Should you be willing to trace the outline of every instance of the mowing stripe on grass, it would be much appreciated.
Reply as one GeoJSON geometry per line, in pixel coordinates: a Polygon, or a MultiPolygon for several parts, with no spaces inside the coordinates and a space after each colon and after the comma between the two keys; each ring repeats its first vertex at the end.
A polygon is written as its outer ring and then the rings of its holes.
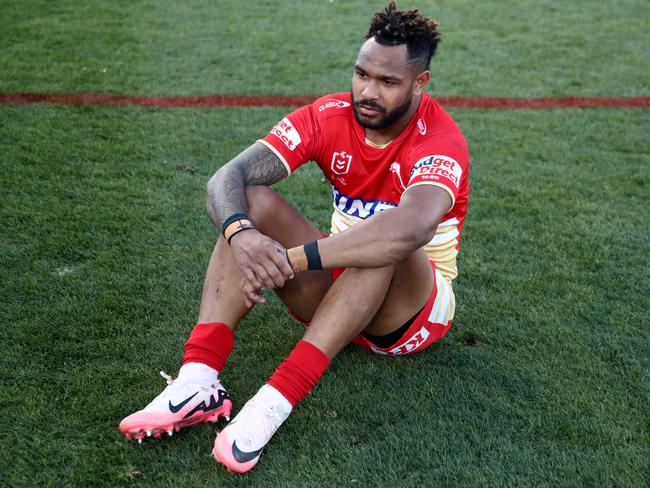
{"type": "MultiPolygon", "coordinates": [[[[47,104],[100,105],[134,105],[164,107],[213,107],[258,106],[296,107],[308,104],[318,97],[312,96],[293,97],[289,96],[262,96],[230,95],[158,97],[134,95],[119,95],[100,93],[68,94],[43,93],[0,93],[0,104],[28,104],[43,103],[47,104]]],[[[452,108],[525,109],[574,108],[602,107],[650,107],[650,97],[570,97],[548,98],[518,98],[435,96],[436,100],[444,106],[452,108]]]]}

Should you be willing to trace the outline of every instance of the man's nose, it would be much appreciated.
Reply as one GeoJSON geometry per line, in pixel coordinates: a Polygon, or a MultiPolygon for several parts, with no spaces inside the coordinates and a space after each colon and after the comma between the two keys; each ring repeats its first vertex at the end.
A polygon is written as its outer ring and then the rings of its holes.
{"type": "Polygon", "coordinates": [[[379,93],[377,83],[373,80],[368,80],[361,94],[365,100],[377,100],[379,93]]]}

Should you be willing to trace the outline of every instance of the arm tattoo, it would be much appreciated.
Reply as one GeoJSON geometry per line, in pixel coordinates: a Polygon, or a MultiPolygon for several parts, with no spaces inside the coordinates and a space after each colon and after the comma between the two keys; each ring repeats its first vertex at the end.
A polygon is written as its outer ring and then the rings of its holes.
{"type": "Polygon", "coordinates": [[[208,214],[215,225],[220,228],[223,221],[228,217],[237,213],[247,213],[246,186],[263,185],[269,186],[288,176],[288,171],[277,155],[266,146],[260,143],[255,143],[217,171],[208,184],[206,203],[208,214]]]}

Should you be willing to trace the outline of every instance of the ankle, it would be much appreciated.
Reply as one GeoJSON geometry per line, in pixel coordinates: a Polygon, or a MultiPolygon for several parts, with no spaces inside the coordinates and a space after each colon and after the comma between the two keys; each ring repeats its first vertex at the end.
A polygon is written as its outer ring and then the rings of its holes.
{"type": "Polygon", "coordinates": [[[179,370],[177,379],[184,380],[197,380],[211,383],[217,381],[220,373],[215,369],[203,363],[191,362],[187,363],[183,364],[179,370]]]}
{"type": "Polygon", "coordinates": [[[301,340],[285,360],[280,365],[266,383],[279,392],[294,406],[305,398],[312,390],[330,363],[329,358],[317,347],[307,341],[301,340]]]}
{"type": "Polygon", "coordinates": [[[228,357],[233,350],[234,342],[233,333],[226,324],[215,322],[213,323],[199,323],[192,330],[188,339],[185,344],[185,351],[181,363],[200,363],[205,364],[218,371],[222,371],[226,363],[228,357]]]}
{"type": "Polygon", "coordinates": [[[287,398],[275,388],[267,383],[260,388],[255,396],[255,400],[277,413],[281,420],[282,421],[286,420],[293,408],[291,404],[287,398]]]}

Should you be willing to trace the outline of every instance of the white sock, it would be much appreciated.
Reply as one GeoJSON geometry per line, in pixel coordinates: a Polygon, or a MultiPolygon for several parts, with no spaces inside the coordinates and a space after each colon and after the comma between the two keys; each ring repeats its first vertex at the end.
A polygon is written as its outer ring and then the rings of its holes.
{"type": "Polygon", "coordinates": [[[219,374],[217,370],[205,364],[191,362],[182,365],[179,371],[177,379],[186,380],[194,380],[203,381],[211,383],[217,381],[219,374]]]}
{"type": "Polygon", "coordinates": [[[269,384],[265,384],[260,388],[255,396],[256,400],[264,404],[275,411],[278,412],[283,422],[288,417],[292,410],[292,405],[279,391],[269,384]]]}

